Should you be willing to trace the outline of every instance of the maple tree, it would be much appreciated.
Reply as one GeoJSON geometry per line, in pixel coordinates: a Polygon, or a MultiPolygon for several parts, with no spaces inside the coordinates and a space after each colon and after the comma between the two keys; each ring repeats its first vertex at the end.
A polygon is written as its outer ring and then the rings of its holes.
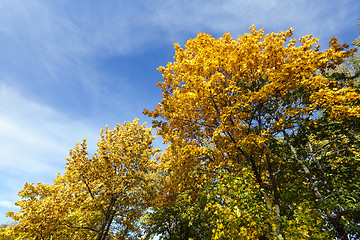
{"type": "Polygon", "coordinates": [[[20,238],[27,237],[31,239],[96,239],[100,240],[112,238],[123,239],[131,237],[139,237],[141,233],[138,222],[147,207],[149,194],[147,188],[151,186],[151,175],[154,164],[152,158],[158,150],[152,148],[152,142],[154,138],[151,134],[151,129],[147,129],[144,124],[139,126],[137,118],[132,122],[126,122],[122,125],[117,125],[113,131],[107,128],[102,129],[97,150],[92,158],[88,158],[86,139],[80,144],[76,144],[75,148],[70,151],[70,156],[67,161],[64,175],[58,175],[54,180],[54,184],[25,184],[24,188],[18,195],[23,199],[15,203],[21,208],[19,213],[8,212],[8,215],[18,222],[11,230],[10,234],[20,238]]]}
{"type": "MultiPolygon", "coordinates": [[[[293,31],[266,34],[251,27],[251,32],[234,39],[227,33],[217,40],[207,34],[201,34],[187,42],[184,49],[175,43],[175,61],[159,68],[163,75],[164,82],[157,83],[162,92],[162,100],[153,111],[143,110],[148,116],[162,119],[152,121],[164,141],[173,145],[185,144],[183,154],[202,156],[202,164],[206,164],[210,169],[228,169],[234,166],[238,174],[245,175],[250,170],[255,182],[254,186],[270,214],[269,221],[274,226],[273,230],[257,237],[267,239],[273,236],[277,238],[291,237],[290,232],[296,231],[302,234],[300,238],[328,233],[343,239],[348,239],[350,225],[355,226],[359,223],[341,204],[341,197],[335,193],[342,187],[359,189],[357,184],[350,184],[352,177],[359,173],[358,167],[352,170],[356,173],[344,176],[339,170],[347,164],[347,171],[352,167],[357,166],[358,137],[351,128],[360,118],[360,94],[350,77],[341,79],[326,74],[344,62],[355,50],[346,50],[347,45],[340,45],[335,37],[329,43],[329,49],[321,51],[315,45],[318,40],[309,35],[296,40],[290,38],[293,31]],[[203,143],[207,141],[214,145],[216,150],[210,149],[203,143]],[[330,136],[330,131],[337,131],[337,137],[330,136]],[[332,182],[334,174],[341,184],[332,182]],[[352,153],[352,157],[345,157],[344,152],[352,153]],[[302,226],[301,221],[308,222],[306,227],[302,226]],[[307,217],[314,221],[303,221],[307,217]],[[340,151],[332,151],[336,146],[340,151]]],[[[192,158],[182,157],[183,162],[167,159],[168,169],[180,176],[186,176],[190,165],[194,167],[199,163],[192,158]]],[[[355,203],[359,197],[358,191],[350,202],[349,206],[355,203]]]]}

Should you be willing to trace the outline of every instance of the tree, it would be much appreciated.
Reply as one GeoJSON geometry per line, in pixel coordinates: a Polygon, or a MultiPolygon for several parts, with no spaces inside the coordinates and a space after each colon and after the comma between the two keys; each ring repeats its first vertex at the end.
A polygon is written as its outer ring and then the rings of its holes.
{"type": "MultiPolygon", "coordinates": [[[[357,126],[360,115],[360,94],[350,78],[340,79],[326,74],[344,62],[355,50],[346,50],[347,44],[340,45],[335,37],[330,40],[328,50],[320,51],[318,47],[313,47],[318,41],[310,35],[290,40],[293,30],[265,35],[263,30],[258,31],[252,26],[251,33],[240,36],[235,40],[227,33],[217,40],[206,34],[200,34],[195,38],[188,41],[184,49],[175,43],[175,61],[159,68],[165,82],[157,83],[162,92],[162,100],[153,111],[143,110],[147,116],[164,119],[152,121],[164,141],[173,145],[183,144],[188,153],[200,157],[209,170],[226,169],[237,176],[253,176],[255,195],[260,195],[263,203],[270,214],[267,222],[274,226],[273,231],[264,233],[262,239],[294,237],[291,233],[295,231],[302,233],[298,238],[320,238],[327,234],[343,239],[348,239],[350,221],[359,224],[356,216],[360,209],[355,209],[355,215],[343,209],[342,194],[337,191],[340,185],[349,191],[353,188],[358,189],[358,184],[351,184],[352,177],[359,174],[359,169],[355,167],[353,174],[343,174],[341,168],[346,165],[346,173],[352,167],[357,166],[358,135],[354,134],[353,125],[357,126]],[[216,153],[208,148],[204,143],[209,141],[216,147],[216,153]],[[344,152],[352,152],[352,157],[346,157],[344,152]],[[331,131],[336,131],[337,136],[330,136],[331,131]],[[334,175],[339,184],[332,182],[334,175]]],[[[187,174],[186,166],[196,166],[197,162],[192,158],[184,158],[185,162],[181,165],[169,159],[168,164],[181,176],[187,174]]],[[[360,197],[356,192],[350,205],[360,197]]]]}
{"type": "Polygon", "coordinates": [[[113,238],[122,239],[141,236],[141,231],[138,222],[147,207],[149,193],[148,187],[151,187],[151,176],[154,165],[152,157],[158,150],[152,148],[152,142],[154,138],[151,134],[151,129],[147,129],[145,125],[139,125],[137,118],[132,122],[126,122],[122,125],[117,125],[113,131],[106,128],[101,132],[97,150],[92,158],[89,158],[85,138],[82,144],[76,144],[75,149],[70,151],[70,156],[67,160],[64,176],[58,174],[52,185],[39,183],[35,186],[31,184],[25,184],[24,188],[18,195],[23,199],[15,204],[22,209],[19,213],[8,213],[18,224],[10,229],[15,235],[32,239],[96,239],[101,240],[113,238]]]}
{"type": "Polygon", "coordinates": [[[182,165],[183,158],[192,157],[183,153],[184,148],[175,148],[172,144],[160,157],[158,160],[159,163],[156,176],[157,176],[155,195],[154,199],[151,204],[151,209],[143,219],[142,226],[145,230],[146,234],[146,239],[152,239],[152,237],[157,236],[161,239],[179,240],[186,239],[209,239],[211,236],[212,224],[210,224],[212,215],[206,209],[208,198],[207,193],[199,183],[204,176],[204,169],[195,169],[190,166],[186,166],[186,174],[181,175],[176,173],[176,169],[167,167],[161,164],[166,164],[170,161],[176,161],[176,164],[182,165]]]}

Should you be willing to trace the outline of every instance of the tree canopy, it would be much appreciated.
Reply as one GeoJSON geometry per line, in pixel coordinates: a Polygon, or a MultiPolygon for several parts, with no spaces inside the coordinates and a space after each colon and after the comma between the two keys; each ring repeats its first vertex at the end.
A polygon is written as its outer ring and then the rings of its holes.
{"type": "MultiPolygon", "coordinates": [[[[259,238],[293,238],[297,233],[301,239],[311,236],[321,238],[325,235],[348,239],[348,233],[358,234],[359,171],[358,156],[359,104],[360,94],[352,78],[328,74],[353,54],[355,50],[346,50],[347,44],[340,45],[335,37],[329,41],[329,49],[322,51],[315,45],[318,40],[309,35],[296,40],[290,38],[294,30],[264,35],[264,31],[250,27],[251,32],[234,39],[227,33],[217,40],[207,34],[200,34],[195,38],[188,41],[184,49],[175,44],[175,61],[159,68],[165,81],[158,84],[162,91],[162,100],[153,111],[144,111],[151,117],[163,119],[154,121],[154,126],[158,128],[158,134],[171,144],[171,149],[177,146],[181,154],[164,157],[176,179],[190,179],[188,168],[195,168],[200,164],[205,166],[210,175],[214,171],[221,169],[242,177],[252,174],[254,181],[252,192],[259,205],[263,204],[268,212],[268,217],[261,216],[265,212],[253,213],[266,220],[255,234],[250,223],[242,226],[259,238]]],[[[254,201],[249,201],[248,211],[254,201]]],[[[216,227],[223,225],[220,221],[216,227]]],[[[217,201],[225,200],[220,197],[217,201]]],[[[241,215],[246,219],[248,215],[241,215]]]]}
{"type": "Polygon", "coordinates": [[[20,191],[19,196],[23,199],[15,203],[22,209],[19,213],[8,212],[8,215],[18,222],[11,230],[12,236],[21,238],[26,237],[33,239],[95,239],[102,240],[111,238],[126,239],[131,237],[136,238],[142,235],[138,222],[148,206],[152,181],[153,164],[152,157],[158,150],[152,148],[153,137],[150,129],[138,124],[138,118],[132,122],[126,122],[122,125],[117,125],[113,131],[107,128],[102,130],[98,144],[98,148],[93,157],[89,158],[85,138],[82,144],[76,144],[75,148],[70,151],[70,156],[67,161],[64,175],[58,175],[54,180],[54,184],[25,184],[24,189],[20,191]]]}

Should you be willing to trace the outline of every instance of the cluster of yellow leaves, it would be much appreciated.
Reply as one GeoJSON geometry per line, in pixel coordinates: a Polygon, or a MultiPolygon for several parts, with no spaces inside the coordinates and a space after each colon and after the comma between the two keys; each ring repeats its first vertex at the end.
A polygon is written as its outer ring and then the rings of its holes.
{"type": "Polygon", "coordinates": [[[360,108],[350,104],[360,99],[360,95],[351,86],[339,89],[334,88],[335,80],[325,78],[321,73],[334,68],[352,54],[354,50],[345,51],[346,46],[340,46],[334,37],[329,44],[330,48],[322,53],[314,45],[319,41],[310,35],[303,37],[298,40],[291,39],[286,46],[287,40],[291,37],[293,30],[276,33],[264,34],[263,30],[257,30],[252,25],[251,32],[234,39],[229,34],[225,34],[218,40],[207,34],[200,34],[195,38],[188,41],[184,49],[175,43],[175,61],[157,69],[162,73],[164,81],[157,84],[161,89],[163,99],[153,111],[144,110],[144,113],[156,118],[162,116],[167,122],[155,121],[155,126],[159,127],[158,134],[162,136],[165,142],[186,141],[193,141],[197,139],[211,139],[219,149],[225,149],[230,154],[238,152],[239,147],[252,154],[263,154],[264,145],[271,134],[275,134],[286,129],[293,129],[296,119],[310,117],[315,109],[327,110],[332,118],[358,117],[360,108]],[[306,93],[298,96],[299,92],[306,93]]]}
{"type": "MultiPolygon", "coordinates": [[[[12,217],[17,223],[14,228],[8,229],[11,234],[20,238],[41,239],[104,239],[111,234],[111,225],[115,220],[127,231],[141,232],[136,225],[148,203],[148,188],[151,184],[151,175],[154,165],[152,157],[158,150],[152,148],[152,142],[154,138],[151,134],[151,129],[146,129],[145,124],[139,125],[137,118],[132,122],[126,122],[122,125],[117,125],[113,131],[107,127],[101,131],[97,150],[92,158],[88,158],[86,139],[80,144],[76,144],[75,148],[70,151],[70,156],[67,160],[64,176],[58,175],[54,180],[54,185],[42,184],[25,184],[24,189],[18,193],[22,199],[15,204],[21,208],[19,213],[8,212],[8,216],[12,217]]],[[[116,232],[117,236],[123,234],[120,230],[116,232]]]]}
{"type": "MultiPolygon", "coordinates": [[[[101,138],[98,142],[98,149],[95,153],[93,159],[88,159],[86,148],[86,138],[81,146],[77,145],[70,153],[70,158],[68,158],[66,171],[76,175],[69,178],[91,183],[93,191],[100,194],[104,197],[122,195],[126,194],[129,190],[135,186],[140,186],[146,182],[147,173],[151,171],[153,164],[151,158],[158,150],[152,148],[152,142],[154,138],[151,134],[151,129],[146,129],[144,125],[138,125],[138,119],[131,123],[125,123],[122,125],[117,125],[113,131],[107,128],[101,131],[101,138]]],[[[77,184],[76,182],[71,184],[77,184]]]]}
{"type": "Polygon", "coordinates": [[[312,46],[319,41],[309,35],[298,40],[292,39],[285,45],[293,30],[265,35],[263,30],[256,31],[255,27],[250,27],[251,33],[240,36],[236,40],[226,33],[222,38],[216,39],[207,34],[200,34],[194,39],[189,40],[183,49],[176,43],[175,48],[175,61],[159,68],[163,75],[164,82],[158,83],[161,88],[163,100],[153,112],[145,111],[149,116],[156,117],[160,116],[168,120],[171,130],[163,124],[162,133],[169,131],[165,140],[173,138],[172,130],[181,126],[183,139],[194,137],[214,136],[232,129],[237,131],[241,140],[248,135],[247,131],[251,124],[251,117],[270,99],[286,101],[292,94],[302,88],[311,95],[307,102],[301,102],[303,108],[299,112],[299,105],[286,107],[286,113],[278,116],[268,130],[286,128],[285,124],[301,114],[310,114],[314,108],[319,107],[328,109],[335,113],[341,108],[342,116],[355,116],[359,113],[358,108],[353,108],[348,104],[359,99],[359,95],[350,87],[339,90],[330,90],[334,82],[319,75],[343,62],[345,58],[353,54],[354,50],[344,51],[344,46],[340,46],[335,38],[331,40],[329,49],[323,52],[312,46]],[[208,134],[215,127],[217,134],[208,134]],[[296,47],[296,41],[301,45],[296,47]],[[259,109],[253,107],[259,105],[259,109]]]}
{"type": "Polygon", "coordinates": [[[19,213],[9,212],[8,211],[7,216],[12,218],[18,223],[8,230],[12,237],[22,239],[25,237],[32,239],[33,238],[47,239],[51,237],[59,239],[63,236],[73,236],[63,225],[66,221],[66,216],[64,213],[68,212],[71,202],[67,201],[69,199],[64,199],[64,188],[60,185],[53,185],[38,183],[37,185],[25,183],[23,190],[19,191],[19,195],[23,200],[16,202],[16,205],[21,209],[19,213]]]}

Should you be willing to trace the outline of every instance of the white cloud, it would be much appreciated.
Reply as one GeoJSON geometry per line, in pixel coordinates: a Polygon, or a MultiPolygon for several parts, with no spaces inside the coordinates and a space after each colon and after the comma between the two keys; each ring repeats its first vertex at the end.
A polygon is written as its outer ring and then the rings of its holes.
{"type": "Polygon", "coordinates": [[[7,207],[5,208],[10,208],[14,207],[14,204],[13,203],[9,201],[3,200],[1,201],[0,199],[0,206],[7,207]]]}
{"type": "Polygon", "coordinates": [[[0,84],[0,170],[0,182],[2,182],[2,194],[8,193],[8,200],[12,201],[25,182],[51,182],[58,172],[63,172],[65,165],[65,159],[68,155],[69,150],[74,147],[75,143],[82,140],[86,136],[89,140],[89,151],[95,151],[99,130],[92,123],[84,120],[74,119],[60,113],[48,106],[23,97],[18,91],[3,84],[0,84]]]}
{"type": "Polygon", "coordinates": [[[88,56],[94,54],[125,54],[143,47],[150,42],[166,42],[172,40],[181,39],[183,32],[211,31],[218,34],[230,31],[236,34],[241,34],[253,24],[268,28],[272,31],[276,31],[280,28],[296,27],[301,32],[305,34],[314,33],[320,37],[341,31],[348,26],[344,26],[344,22],[350,22],[357,18],[356,14],[360,6],[351,1],[290,1],[286,2],[278,0],[230,0],[218,1],[214,0],[180,1],[175,0],[143,2],[139,4],[130,4],[125,1],[104,1],[96,3],[81,2],[51,3],[47,1],[36,0],[22,1],[9,1],[2,1],[0,8],[0,33],[16,37],[27,38],[39,51],[40,57],[44,58],[43,63],[47,69],[52,69],[47,59],[58,60],[57,64],[71,64],[75,56],[88,56]]]}
{"type": "Polygon", "coordinates": [[[124,104],[119,104],[119,97],[128,98],[127,91],[128,86],[127,79],[119,76],[112,83],[112,79],[104,79],[104,72],[97,72],[98,62],[109,56],[115,56],[127,54],[135,49],[143,49],[140,47],[157,37],[146,24],[148,13],[142,12],[130,4],[108,2],[102,2],[91,4],[71,1],[59,3],[37,0],[27,1],[2,1],[0,5],[0,43],[3,47],[1,51],[0,64],[0,81],[21,90],[26,94],[40,102],[44,102],[48,100],[48,104],[75,114],[79,114],[79,106],[81,106],[81,114],[86,113],[88,118],[97,113],[98,108],[105,109],[109,104],[120,106],[116,112],[128,112],[124,104]],[[115,93],[113,86],[117,86],[115,93]]]}
{"type": "Polygon", "coordinates": [[[338,35],[346,31],[353,30],[357,35],[356,26],[360,4],[356,1],[292,1],[270,0],[232,0],[218,1],[214,0],[206,1],[188,1],[185,5],[183,1],[170,0],[165,2],[161,1],[151,2],[154,12],[152,16],[152,21],[166,30],[170,35],[174,36],[172,40],[181,39],[181,34],[185,31],[194,32],[203,31],[207,31],[214,34],[221,34],[227,32],[231,32],[235,37],[248,31],[249,27],[254,24],[260,28],[265,28],[265,32],[269,32],[289,29],[291,27],[295,27],[295,33],[299,37],[304,35],[311,34],[327,42],[332,35],[338,35]]]}

